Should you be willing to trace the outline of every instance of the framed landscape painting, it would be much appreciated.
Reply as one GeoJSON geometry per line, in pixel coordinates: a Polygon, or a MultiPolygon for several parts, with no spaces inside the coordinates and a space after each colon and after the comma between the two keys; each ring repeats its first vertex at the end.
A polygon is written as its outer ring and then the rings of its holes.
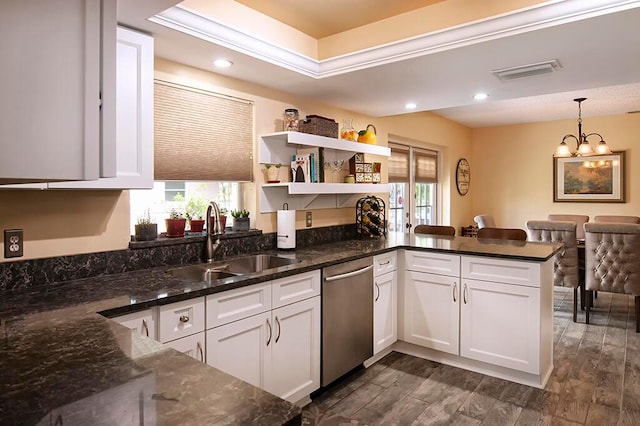
{"type": "Polygon", "coordinates": [[[624,174],[625,170],[624,163],[625,158],[624,151],[613,153],[609,155],[601,155],[582,157],[554,158],[554,202],[625,202],[624,174]]]}

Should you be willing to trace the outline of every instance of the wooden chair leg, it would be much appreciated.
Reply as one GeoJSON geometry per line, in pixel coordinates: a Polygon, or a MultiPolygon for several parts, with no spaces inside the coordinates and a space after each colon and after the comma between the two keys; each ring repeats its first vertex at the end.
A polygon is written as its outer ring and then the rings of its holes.
{"type": "Polygon", "coordinates": [[[578,287],[574,287],[573,292],[573,322],[577,322],[577,305],[578,291],[578,287]]]}
{"type": "Polygon", "coordinates": [[[591,299],[591,291],[587,291],[586,289],[586,324],[589,324],[590,315],[591,299]]]}
{"type": "Polygon", "coordinates": [[[584,284],[583,282],[580,286],[580,298],[581,310],[585,311],[585,307],[586,303],[585,304],[586,297],[586,293],[584,284]]]}

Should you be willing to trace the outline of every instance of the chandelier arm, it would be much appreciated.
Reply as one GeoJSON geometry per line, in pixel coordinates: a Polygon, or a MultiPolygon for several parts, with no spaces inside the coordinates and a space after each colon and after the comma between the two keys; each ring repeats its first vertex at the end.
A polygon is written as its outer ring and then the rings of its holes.
{"type": "Polygon", "coordinates": [[[595,135],[599,137],[600,137],[600,141],[603,142],[604,140],[603,136],[602,135],[598,133],[593,132],[583,136],[584,139],[588,138],[590,136],[595,135]]]}
{"type": "Polygon", "coordinates": [[[578,149],[580,144],[580,142],[579,138],[571,134],[568,134],[563,137],[562,142],[562,143],[566,142],[564,141],[569,138],[569,139],[572,138],[576,140],[577,148],[575,149],[578,149]]]}

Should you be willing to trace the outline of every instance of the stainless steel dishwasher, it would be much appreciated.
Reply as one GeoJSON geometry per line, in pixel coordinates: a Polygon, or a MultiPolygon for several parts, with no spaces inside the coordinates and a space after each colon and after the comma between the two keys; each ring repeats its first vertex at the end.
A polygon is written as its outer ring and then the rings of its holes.
{"type": "Polygon", "coordinates": [[[322,272],[323,279],[322,286],[322,378],[321,383],[324,387],[361,364],[373,355],[373,259],[369,257],[324,268],[322,272]]]}

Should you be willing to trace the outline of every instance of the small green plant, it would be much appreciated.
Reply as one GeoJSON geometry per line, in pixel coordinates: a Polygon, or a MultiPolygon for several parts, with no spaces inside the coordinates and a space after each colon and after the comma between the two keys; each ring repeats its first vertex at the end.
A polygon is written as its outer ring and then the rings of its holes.
{"type": "Polygon", "coordinates": [[[183,216],[181,212],[177,209],[176,208],[172,208],[170,211],[169,216],[170,219],[179,219],[183,218],[183,216]]]}
{"type": "Polygon", "coordinates": [[[225,216],[225,218],[228,214],[228,211],[225,207],[219,209],[220,215],[221,216],[225,216]]]}
{"type": "Polygon", "coordinates": [[[197,196],[193,196],[189,198],[189,199],[185,207],[185,215],[188,220],[195,219],[203,219],[206,211],[207,205],[205,201],[201,197],[197,196]]]}
{"type": "Polygon", "coordinates": [[[147,209],[143,215],[144,216],[139,217],[137,223],[138,225],[147,226],[152,224],[151,218],[149,209],[147,209]]]}
{"type": "Polygon", "coordinates": [[[266,163],[265,166],[266,169],[270,169],[271,167],[275,167],[279,169],[279,168],[283,165],[279,163],[277,164],[266,163]]]}
{"type": "Polygon", "coordinates": [[[243,210],[232,210],[231,213],[232,217],[235,218],[248,218],[250,213],[246,210],[242,209],[243,210]]]}

